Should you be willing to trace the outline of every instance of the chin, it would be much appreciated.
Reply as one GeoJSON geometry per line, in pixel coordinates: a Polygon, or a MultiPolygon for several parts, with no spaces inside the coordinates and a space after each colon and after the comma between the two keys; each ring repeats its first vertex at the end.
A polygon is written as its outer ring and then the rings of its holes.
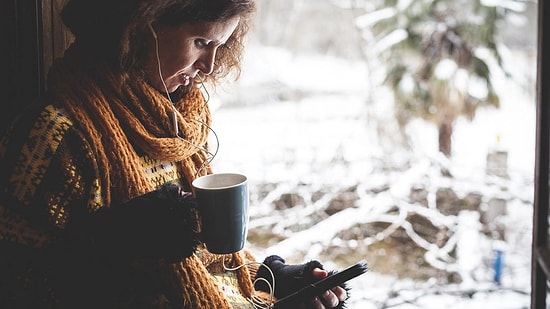
{"type": "Polygon", "coordinates": [[[175,91],[170,92],[169,96],[172,101],[178,101],[183,98],[186,94],[188,94],[191,88],[191,86],[185,86],[181,85],[174,90],[175,91]]]}
{"type": "Polygon", "coordinates": [[[168,86],[167,89],[169,93],[171,93],[175,92],[180,88],[181,88],[182,85],[176,85],[174,86],[168,86]]]}

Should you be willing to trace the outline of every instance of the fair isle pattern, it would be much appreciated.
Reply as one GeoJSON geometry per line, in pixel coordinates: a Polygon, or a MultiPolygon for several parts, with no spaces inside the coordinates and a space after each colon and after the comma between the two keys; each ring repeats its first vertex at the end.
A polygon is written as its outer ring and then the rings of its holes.
{"type": "Polygon", "coordinates": [[[90,212],[94,212],[101,208],[105,204],[102,195],[100,180],[96,177],[91,183],[91,189],[89,194],[88,211],[90,212]]]}
{"type": "Polygon", "coordinates": [[[145,170],[147,176],[150,183],[156,188],[166,183],[181,179],[183,178],[183,175],[179,172],[175,163],[171,162],[157,160],[152,158],[148,156],[141,156],[140,159],[142,165],[145,170]]]}
{"type": "Polygon", "coordinates": [[[77,197],[82,198],[84,190],[83,179],[82,175],[78,173],[75,163],[71,157],[67,156],[64,160],[65,164],[63,166],[63,174],[67,175],[66,182],[63,186],[63,190],[61,192],[49,193],[46,194],[46,202],[49,207],[49,214],[50,220],[55,226],[63,227],[67,224],[69,217],[69,204],[77,197]]]}
{"type": "MultiPolygon", "coordinates": [[[[28,206],[50,166],[51,161],[63,140],[66,132],[72,127],[73,123],[65,114],[64,109],[48,105],[40,115],[29,135],[29,142],[24,145],[13,171],[10,176],[9,187],[10,194],[14,196],[24,206],[28,206]],[[30,183],[27,179],[33,179],[30,183]]],[[[67,156],[64,161],[62,173],[67,176],[64,191],[47,195],[48,212],[52,223],[59,227],[64,227],[67,222],[70,211],[67,207],[69,203],[73,201],[75,197],[83,193],[84,181],[78,171],[72,157],[67,156]]],[[[143,155],[141,162],[151,183],[157,187],[167,182],[181,179],[181,175],[173,162],[163,162],[143,155]]],[[[87,206],[89,211],[93,212],[104,206],[101,190],[100,180],[96,178],[90,182],[91,188],[87,206]]],[[[81,145],[87,152],[91,150],[81,145]]]]}
{"type": "MultiPolygon", "coordinates": [[[[58,156],[63,163],[58,172],[64,177],[65,181],[62,185],[62,189],[55,192],[46,192],[45,201],[47,207],[48,221],[59,228],[64,228],[70,218],[70,204],[75,202],[75,197],[80,197],[83,201],[87,201],[87,208],[89,212],[94,212],[105,206],[101,190],[101,184],[99,178],[89,179],[84,179],[77,168],[78,163],[74,162],[73,151],[85,151],[90,158],[93,156],[90,149],[84,145],[78,145],[79,149],[65,149],[61,152],[57,151],[67,133],[72,127],[73,123],[65,114],[64,110],[52,105],[48,105],[42,111],[29,134],[28,142],[23,145],[21,152],[10,176],[7,190],[18,202],[19,207],[28,208],[47,172],[52,169],[51,165],[54,157],[58,156]],[[88,186],[89,196],[82,196],[88,186]]],[[[0,205],[0,221],[1,225],[0,240],[7,240],[25,245],[42,246],[52,242],[48,235],[32,228],[30,223],[15,211],[9,209],[15,205],[0,205]]],[[[140,160],[150,182],[156,187],[168,182],[178,182],[183,176],[178,170],[174,163],[157,160],[143,155],[140,160]]],[[[5,156],[5,150],[10,142],[8,139],[2,139],[1,155],[5,156]]]]}
{"type": "Polygon", "coordinates": [[[254,308],[253,303],[248,299],[242,296],[238,289],[238,282],[237,277],[235,273],[230,271],[224,271],[219,273],[213,273],[212,276],[230,303],[233,309],[249,309],[254,308]]]}
{"type": "MultiPolygon", "coordinates": [[[[68,129],[72,126],[71,120],[63,114],[61,110],[54,108],[51,104],[45,108],[28,137],[28,142],[24,145],[9,182],[10,193],[23,203],[24,206],[28,206],[35,194],[38,186],[41,182],[50,163],[60,143],[68,129]]],[[[57,214],[60,210],[53,210],[57,214]]]]}
{"type": "Polygon", "coordinates": [[[52,242],[51,236],[41,231],[34,228],[30,222],[12,210],[10,208],[0,204],[0,241],[6,241],[20,244],[33,247],[44,247],[51,244],[52,242]]]}
{"type": "MultiPolygon", "coordinates": [[[[243,266],[241,265],[235,265],[231,266],[234,262],[233,256],[230,254],[219,255],[221,254],[212,254],[207,250],[205,245],[200,245],[195,254],[201,261],[203,265],[205,265],[211,275],[234,309],[251,309],[255,307],[251,300],[243,296],[239,289],[239,285],[237,275],[235,271],[223,269],[226,267],[231,268],[237,266],[243,266]]],[[[251,262],[245,260],[248,258],[252,258],[252,256],[247,256],[247,250],[239,252],[243,255],[245,262],[251,262]]],[[[249,266],[246,266],[246,270],[250,270],[249,266]]]]}
{"type": "MultiPolygon", "coordinates": [[[[67,223],[70,214],[69,205],[79,199],[84,199],[85,182],[74,160],[73,153],[89,152],[89,148],[70,149],[64,144],[67,133],[71,128],[73,124],[61,109],[48,105],[41,111],[28,134],[26,141],[22,146],[14,166],[10,166],[9,177],[4,193],[12,199],[2,201],[0,207],[0,239],[32,247],[44,247],[55,241],[53,236],[33,226],[32,222],[22,214],[32,214],[35,220],[46,221],[55,227],[62,229],[67,223]],[[40,186],[48,188],[41,199],[36,200],[40,186]],[[47,177],[48,172],[58,177],[59,182],[53,181],[47,177]],[[30,207],[35,199],[39,206],[34,209],[30,207]]],[[[6,155],[6,150],[13,141],[5,137],[1,146],[2,160],[6,155]]],[[[15,136],[11,139],[23,138],[15,136]]],[[[91,157],[91,153],[87,153],[87,157],[91,157]]]]}

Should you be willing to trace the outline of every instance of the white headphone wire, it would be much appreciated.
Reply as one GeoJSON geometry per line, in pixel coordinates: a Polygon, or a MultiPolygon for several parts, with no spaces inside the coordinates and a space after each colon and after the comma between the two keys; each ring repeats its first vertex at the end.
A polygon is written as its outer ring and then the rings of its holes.
{"type": "MultiPolygon", "coordinates": [[[[155,31],[151,24],[148,25],[152,33],[153,37],[155,41],[155,54],[157,62],[158,70],[159,77],[163,85],[167,97],[171,104],[172,110],[172,120],[174,132],[175,137],[206,153],[209,157],[203,162],[195,174],[195,178],[197,177],[204,167],[210,165],[213,160],[216,156],[218,152],[219,148],[219,139],[217,133],[208,125],[198,119],[194,120],[207,127],[208,130],[212,132],[216,141],[216,147],[214,153],[205,148],[189,141],[183,137],[179,133],[179,127],[177,117],[178,112],[173,101],[170,96],[170,93],[168,89],[165,81],[163,77],[160,58],[159,51],[159,46],[157,36],[155,31]]],[[[210,95],[204,84],[204,82],[200,75],[197,75],[200,80],[200,84],[203,90],[203,95],[206,94],[205,102],[201,110],[200,116],[204,111],[210,99],[210,95]]]]}
{"type": "Polygon", "coordinates": [[[250,265],[254,265],[254,264],[262,266],[266,268],[270,274],[273,284],[270,283],[267,279],[263,278],[256,278],[253,283],[254,286],[258,282],[264,282],[268,286],[269,290],[269,294],[270,298],[268,303],[263,299],[255,295],[252,295],[250,300],[255,309],[266,309],[273,308],[274,301],[275,281],[274,273],[272,271],[266,264],[259,262],[250,262],[237,266],[233,268],[230,268],[225,265],[225,255],[222,259],[222,265],[224,270],[229,271],[234,271],[238,270],[243,267],[250,265]]]}

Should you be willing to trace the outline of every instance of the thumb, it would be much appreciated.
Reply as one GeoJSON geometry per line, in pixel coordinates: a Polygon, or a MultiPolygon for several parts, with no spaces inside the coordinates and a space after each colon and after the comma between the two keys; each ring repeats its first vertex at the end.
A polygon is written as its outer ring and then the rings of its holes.
{"type": "Polygon", "coordinates": [[[312,272],[312,274],[315,278],[319,278],[320,279],[324,278],[328,276],[328,272],[325,270],[318,268],[314,268],[312,272]]]}

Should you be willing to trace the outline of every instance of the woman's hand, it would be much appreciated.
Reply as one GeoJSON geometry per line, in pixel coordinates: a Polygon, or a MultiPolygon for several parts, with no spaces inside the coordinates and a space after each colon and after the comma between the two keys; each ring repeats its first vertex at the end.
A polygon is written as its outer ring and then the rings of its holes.
{"type": "MultiPolygon", "coordinates": [[[[333,288],[322,293],[322,294],[311,299],[311,306],[302,306],[305,308],[325,309],[330,308],[334,308],[347,299],[347,291],[343,288],[339,286],[333,288]]],[[[315,268],[312,273],[315,278],[322,279],[328,276],[328,272],[324,270],[319,268],[315,268]]]]}
{"type": "Polygon", "coordinates": [[[90,236],[93,240],[94,246],[89,246],[94,253],[116,258],[162,258],[169,262],[177,262],[192,255],[200,243],[199,236],[199,222],[197,201],[189,193],[183,192],[179,186],[168,183],[153,191],[136,197],[122,204],[103,208],[91,216],[88,223],[90,236]]]}
{"type": "MultiPolygon", "coordinates": [[[[258,270],[256,275],[256,279],[263,279],[264,281],[260,280],[255,283],[255,288],[261,291],[270,292],[270,287],[275,287],[274,295],[278,300],[328,276],[334,272],[327,272],[319,261],[313,260],[303,264],[293,265],[286,264],[284,259],[275,255],[273,255],[266,258],[258,270]],[[274,286],[272,276],[273,274],[275,281],[274,286]]],[[[280,305],[277,307],[283,309],[292,308],[314,309],[319,308],[323,309],[334,308],[340,309],[345,307],[345,302],[349,297],[349,287],[344,283],[339,286],[332,288],[313,297],[306,296],[298,297],[292,300],[285,300],[285,305],[280,305]]]]}

